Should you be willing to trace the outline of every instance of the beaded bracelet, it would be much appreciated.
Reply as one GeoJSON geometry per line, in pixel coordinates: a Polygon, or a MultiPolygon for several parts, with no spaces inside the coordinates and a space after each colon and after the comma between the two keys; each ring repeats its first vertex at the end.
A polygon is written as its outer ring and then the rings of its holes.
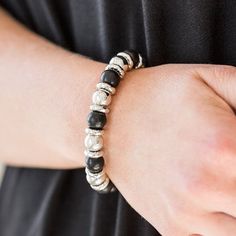
{"type": "Polygon", "coordinates": [[[138,53],[132,50],[126,50],[125,52],[120,52],[110,60],[108,64],[102,74],[101,73],[100,82],[96,86],[97,90],[93,93],[92,100],[93,103],[90,107],[91,112],[89,114],[87,118],[88,126],[89,127],[85,129],[86,135],[84,143],[86,149],[84,152],[86,165],[85,170],[86,174],[86,178],[92,189],[93,189],[100,193],[105,193],[114,192],[116,188],[107,175],[104,171],[104,162],[103,141],[104,127],[107,120],[106,115],[109,111],[108,107],[111,102],[111,96],[115,94],[117,87],[127,71],[144,67],[143,57],[138,53]]]}

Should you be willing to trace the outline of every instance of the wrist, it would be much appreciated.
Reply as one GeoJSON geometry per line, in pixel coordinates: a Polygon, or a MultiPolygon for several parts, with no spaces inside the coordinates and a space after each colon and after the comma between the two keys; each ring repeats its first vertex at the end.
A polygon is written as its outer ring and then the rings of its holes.
{"type": "Polygon", "coordinates": [[[64,142],[63,146],[57,147],[65,149],[62,150],[66,158],[75,161],[76,165],[75,167],[83,167],[85,166],[83,154],[84,148],[84,131],[86,127],[86,121],[85,117],[87,116],[89,104],[91,103],[91,94],[94,90],[99,77],[103,70],[106,64],[92,60],[82,56],[75,54],[69,56],[69,68],[71,77],[67,76],[65,83],[69,88],[67,92],[68,94],[65,96],[67,100],[65,105],[66,111],[64,119],[65,119],[66,128],[63,142],[64,142]]]}
{"type": "Polygon", "coordinates": [[[90,129],[86,129],[86,136],[84,142],[85,146],[86,172],[86,178],[91,187],[95,190],[101,193],[107,193],[115,191],[116,189],[106,172],[103,170],[104,164],[106,161],[106,157],[104,157],[104,145],[103,138],[104,130],[107,126],[107,114],[112,107],[110,105],[113,95],[116,94],[116,91],[120,82],[125,80],[124,75],[125,77],[126,72],[134,69],[138,69],[144,66],[142,56],[138,53],[131,50],[118,53],[116,56],[112,57],[107,66],[105,67],[100,79],[96,85],[96,89],[92,95],[92,103],[90,107],[91,111],[87,117],[88,127],[90,129]]]}

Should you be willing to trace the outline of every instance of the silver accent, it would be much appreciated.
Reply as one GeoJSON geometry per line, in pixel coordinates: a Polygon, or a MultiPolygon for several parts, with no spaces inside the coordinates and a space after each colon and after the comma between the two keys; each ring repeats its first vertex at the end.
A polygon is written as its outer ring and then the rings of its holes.
{"type": "Polygon", "coordinates": [[[93,177],[99,178],[104,175],[105,175],[105,174],[104,170],[101,171],[97,173],[94,173],[90,172],[88,168],[86,166],[85,171],[85,173],[90,176],[93,177]]]}
{"type": "Polygon", "coordinates": [[[94,135],[87,134],[84,141],[85,147],[90,151],[96,152],[97,151],[101,150],[103,146],[103,140],[102,136],[94,135]]]}
{"type": "Polygon", "coordinates": [[[87,150],[85,150],[84,153],[85,156],[87,156],[91,158],[96,158],[101,157],[105,154],[104,153],[102,150],[94,152],[87,150]]]}
{"type": "Polygon", "coordinates": [[[112,58],[109,62],[109,64],[115,64],[121,67],[125,72],[128,71],[129,68],[127,63],[126,65],[123,60],[119,57],[115,56],[116,57],[112,57],[112,58]]]}
{"type": "Polygon", "coordinates": [[[132,59],[130,55],[124,52],[119,52],[117,55],[124,57],[128,63],[128,67],[130,71],[132,68],[133,68],[134,64],[132,59]]]}
{"type": "Polygon", "coordinates": [[[94,111],[98,111],[103,113],[107,113],[106,114],[110,112],[111,111],[107,108],[104,108],[104,107],[100,105],[99,105],[94,104],[90,105],[90,110],[94,111]]]}
{"type": "Polygon", "coordinates": [[[139,54],[138,53],[139,58],[139,62],[137,66],[136,65],[135,69],[140,69],[138,68],[144,67],[143,60],[142,56],[139,54]]]}
{"type": "Polygon", "coordinates": [[[98,89],[104,90],[109,93],[113,95],[115,94],[116,90],[116,89],[107,83],[106,83],[101,82],[97,84],[96,87],[98,89]]]}
{"type": "Polygon", "coordinates": [[[99,178],[94,178],[89,175],[86,175],[86,179],[89,184],[95,186],[101,185],[106,179],[106,178],[105,174],[103,177],[99,178]]]}
{"type": "Polygon", "coordinates": [[[97,186],[103,184],[107,177],[107,176],[103,170],[101,172],[97,173],[92,173],[86,168],[85,170],[86,174],[86,178],[89,184],[95,186],[97,186]]]}
{"type": "Polygon", "coordinates": [[[87,128],[86,127],[85,132],[86,134],[97,135],[103,135],[104,134],[104,130],[98,130],[87,128]]]}
{"type": "Polygon", "coordinates": [[[101,184],[97,186],[95,185],[90,185],[92,189],[93,189],[99,192],[105,190],[105,189],[108,185],[110,181],[110,180],[107,176],[105,180],[102,184],[101,184]]]}
{"type": "Polygon", "coordinates": [[[112,70],[116,71],[119,75],[120,78],[123,78],[125,74],[124,70],[119,66],[115,64],[108,64],[105,68],[105,70],[112,70]]]}
{"type": "Polygon", "coordinates": [[[92,98],[92,102],[96,105],[108,106],[111,102],[111,97],[110,93],[108,96],[107,93],[105,91],[101,90],[98,90],[94,92],[92,98]]]}

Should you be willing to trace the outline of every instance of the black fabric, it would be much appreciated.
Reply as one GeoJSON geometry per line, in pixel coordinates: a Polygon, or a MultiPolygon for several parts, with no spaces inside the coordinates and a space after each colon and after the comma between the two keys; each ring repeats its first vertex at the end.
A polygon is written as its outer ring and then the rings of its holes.
{"type": "MultiPolygon", "coordinates": [[[[38,1],[32,0],[1,0],[1,4],[15,17],[22,22],[32,30],[67,49],[90,57],[96,60],[106,62],[117,52],[130,48],[135,49],[143,54],[147,61],[147,66],[153,66],[166,63],[195,63],[236,64],[236,0],[217,1],[213,0],[122,0],[117,1],[105,0],[42,0],[38,1]]],[[[107,195],[100,195],[91,190],[85,180],[84,169],[72,170],[50,170],[19,168],[8,167],[5,175],[0,194],[0,236],[87,236],[159,236],[158,232],[129,206],[120,193],[114,193],[107,195]]]]}

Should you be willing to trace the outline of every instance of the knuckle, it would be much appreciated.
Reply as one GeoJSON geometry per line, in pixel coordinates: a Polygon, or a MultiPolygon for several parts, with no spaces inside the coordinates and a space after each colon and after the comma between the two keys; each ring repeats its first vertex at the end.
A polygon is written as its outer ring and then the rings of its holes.
{"type": "Polygon", "coordinates": [[[222,131],[216,131],[215,134],[214,134],[210,136],[209,134],[209,137],[205,144],[206,148],[206,152],[208,159],[206,159],[210,161],[211,166],[220,166],[227,161],[230,161],[235,155],[235,145],[233,140],[232,139],[226,132],[222,131]]]}
{"type": "MultiPolygon", "coordinates": [[[[225,169],[231,166],[236,164],[235,156],[236,156],[235,146],[231,139],[228,135],[221,131],[217,131],[214,135],[209,135],[207,139],[204,140],[204,144],[202,146],[202,150],[198,158],[197,164],[195,163],[190,171],[190,174],[184,180],[184,186],[185,190],[190,196],[194,196],[198,195],[200,198],[208,195],[214,193],[218,186],[220,180],[219,178],[219,173],[222,173],[222,169],[225,169]]],[[[222,175],[220,178],[225,178],[222,175]]]]}
{"type": "Polygon", "coordinates": [[[193,170],[191,175],[186,178],[184,182],[184,191],[190,196],[198,196],[199,198],[209,192],[209,188],[208,186],[211,184],[211,175],[207,167],[203,168],[202,168],[199,167],[194,170],[193,170]]]}

